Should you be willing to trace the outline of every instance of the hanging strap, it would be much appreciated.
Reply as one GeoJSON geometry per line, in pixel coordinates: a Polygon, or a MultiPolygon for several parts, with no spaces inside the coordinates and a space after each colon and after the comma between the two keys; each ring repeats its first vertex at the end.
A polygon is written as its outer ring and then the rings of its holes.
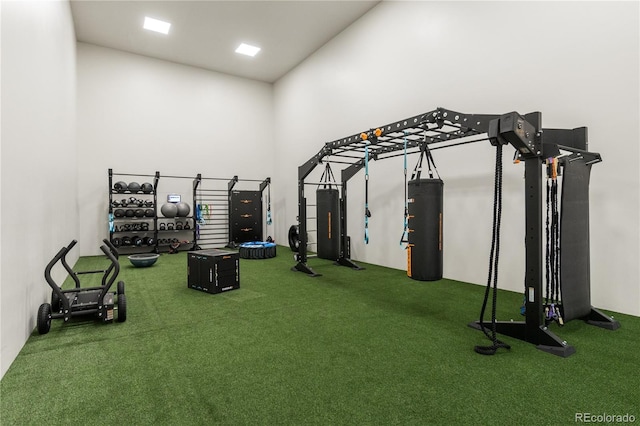
{"type": "Polygon", "coordinates": [[[547,198],[546,215],[546,265],[545,272],[546,283],[545,308],[545,319],[548,321],[556,321],[563,326],[563,320],[560,311],[560,248],[558,196],[558,187],[557,183],[558,169],[558,162],[557,158],[550,158],[546,160],[547,168],[547,198]]]}
{"type": "Polygon", "coordinates": [[[267,225],[271,225],[272,223],[271,205],[270,200],[270,181],[267,185],[267,191],[268,189],[267,198],[267,204],[266,223],[267,225]]]}
{"type": "Polygon", "coordinates": [[[369,235],[368,222],[371,215],[369,208],[368,200],[369,186],[369,172],[368,168],[369,162],[369,143],[368,139],[365,139],[365,155],[364,159],[365,173],[365,211],[364,240],[365,244],[369,244],[369,235]]]}
{"type": "Polygon", "coordinates": [[[440,180],[440,176],[438,172],[430,150],[426,141],[426,133],[420,152],[420,156],[412,174],[411,180],[420,179],[421,174],[422,170],[422,166],[423,158],[426,157],[429,176],[432,180],[434,177],[434,171],[437,176],[440,180]]]}
{"type": "MultiPolygon", "coordinates": [[[[550,266],[551,250],[550,219],[551,215],[550,212],[551,184],[549,179],[547,179],[546,190],[546,209],[545,232],[546,241],[545,248],[545,278],[546,284],[545,299],[545,303],[549,304],[551,300],[551,289],[550,266]]],[[[548,310],[549,309],[545,308],[546,311],[545,314],[548,314],[548,310]]]]}
{"type": "Polygon", "coordinates": [[[369,233],[368,224],[371,213],[369,209],[368,197],[369,189],[369,172],[368,168],[369,164],[369,148],[370,142],[369,138],[377,142],[377,138],[381,135],[383,131],[379,127],[367,133],[361,133],[360,137],[365,143],[365,153],[364,157],[365,177],[365,221],[364,238],[365,244],[369,244],[369,233]]]}
{"type": "MultiPolygon", "coordinates": [[[[206,222],[203,215],[204,204],[203,206],[203,197],[201,187],[200,190],[198,194],[200,199],[195,208],[196,222],[196,223],[200,225],[204,225],[207,223],[206,222]]],[[[199,239],[199,227],[197,227],[196,232],[197,230],[196,234],[199,239]]]]}
{"type": "MultiPolygon", "coordinates": [[[[407,132],[405,129],[404,134],[405,134],[404,141],[404,223],[403,232],[401,236],[399,243],[401,247],[404,243],[408,244],[408,220],[409,216],[408,211],[408,204],[407,181],[407,173],[408,169],[407,164],[407,132]]],[[[406,245],[405,249],[408,247],[406,245]]]]}
{"type": "Polygon", "coordinates": [[[325,169],[324,170],[320,178],[320,182],[318,186],[318,188],[323,185],[323,189],[331,189],[334,184],[337,188],[337,183],[333,174],[332,170],[330,166],[330,163],[326,163],[325,169]]]}

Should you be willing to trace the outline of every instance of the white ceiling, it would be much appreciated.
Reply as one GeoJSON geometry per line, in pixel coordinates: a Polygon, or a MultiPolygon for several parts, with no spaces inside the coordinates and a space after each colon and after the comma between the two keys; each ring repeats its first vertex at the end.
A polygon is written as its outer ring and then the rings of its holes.
{"type": "Polygon", "coordinates": [[[71,0],[71,7],[77,40],[97,45],[270,83],[274,82],[380,2],[376,1],[192,1],[177,0],[171,1],[121,1],[71,0]],[[168,36],[142,29],[145,16],[171,22],[171,28],[168,36]],[[236,54],[235,49],[242,42],[255,45],[263,49],[253,58],[236,54]]]}

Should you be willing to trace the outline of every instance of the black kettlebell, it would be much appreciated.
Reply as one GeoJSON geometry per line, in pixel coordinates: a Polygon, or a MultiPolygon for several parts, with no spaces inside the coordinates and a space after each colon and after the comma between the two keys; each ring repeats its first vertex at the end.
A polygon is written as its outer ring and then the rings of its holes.
{"type": "Polygon", "coordinates": [[[164,223],[160,223],[159,228],[159,230],[163,231],[166,230],[166,224],[164,223]]]}
{"type": "Polygon", "coordinates": [[[183,225],[182,222],[177,222],[175,225],[175,229],[177,230],[181,230],[183,229],[183,225]]]}
{"type": "Polygon", "coordinates": [[[174,224],[172,223],[168,223],[167,226],[167,230],[174,230],[174,224]]]}

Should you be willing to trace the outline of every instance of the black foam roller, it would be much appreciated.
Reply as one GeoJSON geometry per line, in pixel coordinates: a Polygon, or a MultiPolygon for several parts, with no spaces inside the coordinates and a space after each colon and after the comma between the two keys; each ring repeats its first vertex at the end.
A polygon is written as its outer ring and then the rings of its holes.
{"type": "Polygon", "coordinates": [[[409,230],[408,237],[408,262],[407,275],[413,279],[423,281],[434,281],[442,279],[443,271],[443,181],[439,179],[417,179],[408,182],[408,226],[409,230]]]}
{"type": "Polygon", "coordinates": [[[318,189],[316,192],[316,209],[317,231],[317,254],[319,258],[334,260],[338,260],[340,253],[339,193],[338,189],[329,188],[327,189],[318,189]]]}

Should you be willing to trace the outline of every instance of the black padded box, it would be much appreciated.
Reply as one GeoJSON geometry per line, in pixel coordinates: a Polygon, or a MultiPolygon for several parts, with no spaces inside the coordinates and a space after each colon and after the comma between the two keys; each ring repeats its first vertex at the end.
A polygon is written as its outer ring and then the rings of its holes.
{"type": "Polygon", "coordinates": [[[262,191],[237,191],[235,190],[231,192],[230,201],[230,223],[229,223],[231,234],[230,238],[232,242],[239,244],[244,242],[263,241],[262,219],[262,191]]]}
{"type": "Polygon", "coordinates": [[[240,287],[239,253],[235,252],[226,251],[215,249],[193,251],[187,252],[188,272],[188,287],[194,289],[214,294],[236,289],[240,287]]]}

